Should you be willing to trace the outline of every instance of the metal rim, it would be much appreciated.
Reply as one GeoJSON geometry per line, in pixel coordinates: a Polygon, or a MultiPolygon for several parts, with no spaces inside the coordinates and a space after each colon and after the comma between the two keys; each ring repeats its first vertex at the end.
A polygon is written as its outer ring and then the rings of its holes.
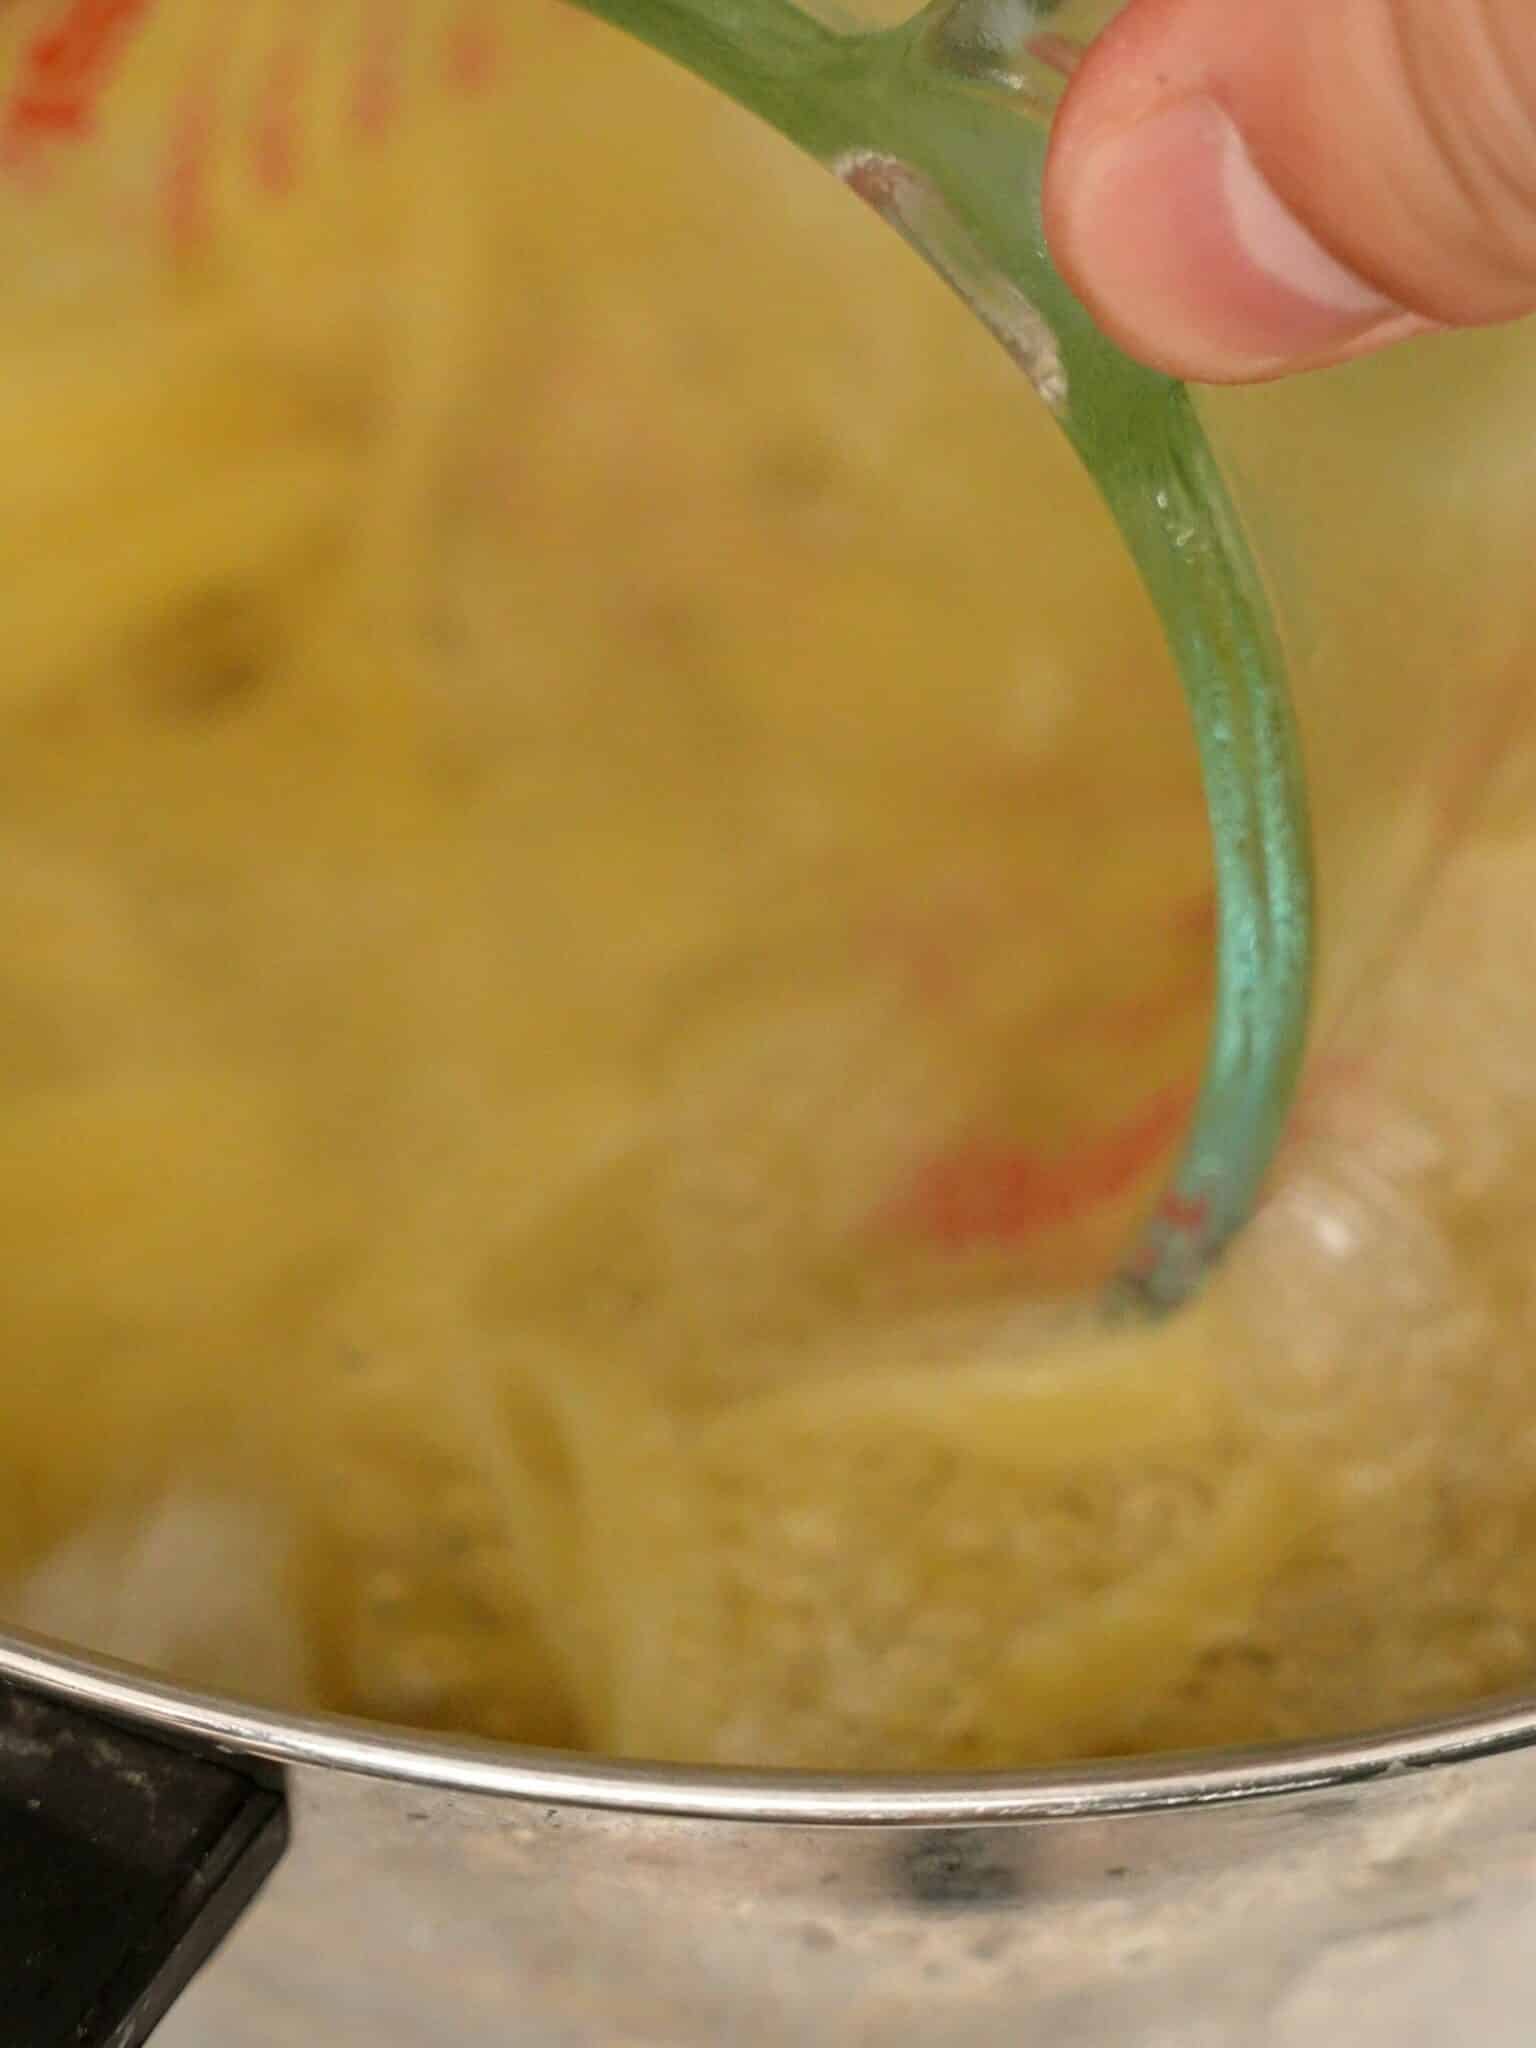
{"type": "Polygon", "coordinates": [[[1256,1750],[1224,1750],[1150,1761],[975,1775],[868,1776],[625,1764],[466,1740],[448,1741],[339,1717],[285,1714],[178,1687],[129,1666],[79,1653],[33,1636],[0,1632],[0,1676],[102,1713],[275,1762],[395,1780],[426,1788],[560,1807],[705,1820],[835,1825],[923,1826],[1095,1818],[1222,1804],[1331,1788],[1360,1787],[1395,1776],[1536,1746],[1536,1695],[1371,1736],[1256,1750]]]}

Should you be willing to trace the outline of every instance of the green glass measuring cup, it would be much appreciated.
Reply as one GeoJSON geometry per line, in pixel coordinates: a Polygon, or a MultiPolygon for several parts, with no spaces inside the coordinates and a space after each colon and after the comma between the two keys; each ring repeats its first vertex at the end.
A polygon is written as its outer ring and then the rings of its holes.
{"type": "Polygon", "coordinates": [[[1177,662],[1197,736],[1213,840],[1217,891],[1216,1005],[1202,1089],[1172,1181],[1114,1282],[1115,1297],[1166,1307],[1186,1297],[1250,1214],[1284,1126],[1302,1060],[1312,974],[1313,920],[1306,804],[1280,646],[1243,527],[1186,389],[1129,361],[1101,335],[1052,269],[1040,220],[1040,189],[1051,117],[1070,44],[1046,29],[1050,0],[938,0],[905,24],[867,28],[830,24],[786,0],[584,0],[584,4],[679,61],[798,144],[877,210],[960,295],[1026,374],[1095,479],[1155,602],[1177,662]]]}

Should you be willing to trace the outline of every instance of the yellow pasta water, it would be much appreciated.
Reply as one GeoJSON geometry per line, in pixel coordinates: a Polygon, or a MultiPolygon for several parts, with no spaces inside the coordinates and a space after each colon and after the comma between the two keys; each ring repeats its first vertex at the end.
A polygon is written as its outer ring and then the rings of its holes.
{"type": "MultiPolygon", "coordinates": [[[[1517,802],[1474,848],[1396,1003],[1396,1052],[1310,1101],[1286,1189],[1210,1302],[1162,1330],[1105,1334],[1070,1308],[1113,1263],[1188,1115],[1209,1005],[1210,867],[1192,751],[1151,612],[1055,430],[984,336],[843,193],[656,62],[559,7],[77,4],[6,13],[0,253],[16,283],[0,326],[0,1329],[0,1615],[240,1691],[426,1726],[655,1758],[851,1767],[992,1765],[1378,1723],[1526,1679],[1536,1643],[1536,1422],[1520,1261],[1536,1145],[1521,1068],[1483,1091],[1503,1012],[1444,1014],[1466,947],[1529,903],[1536,839],[1517,802]]],[[[1385,458],[1405,504],[1434,502],[1444,479],[1407,437],[1385,458]]],[[[1357,388],[1385,421],[1414,403],[1413,371],[1357,388]]]]}

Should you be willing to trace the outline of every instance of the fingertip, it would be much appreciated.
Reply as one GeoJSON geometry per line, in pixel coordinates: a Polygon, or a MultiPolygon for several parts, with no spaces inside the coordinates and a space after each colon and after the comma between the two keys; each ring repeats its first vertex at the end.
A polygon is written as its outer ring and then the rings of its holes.
{"type": "Polygon", "coordinates": [[[1338,259],[1275,190],[1224,107],[1203,93],[1155,105],[1125,125],[1097,126],[1079,110],[1050,166],[1045,195],[1047,235],[1057,264],[1108,333],[1130,353],[1173,376],[1204,382],[1256,381],[1355,356],[1417,332],[1416,317],[1338,259]]]}

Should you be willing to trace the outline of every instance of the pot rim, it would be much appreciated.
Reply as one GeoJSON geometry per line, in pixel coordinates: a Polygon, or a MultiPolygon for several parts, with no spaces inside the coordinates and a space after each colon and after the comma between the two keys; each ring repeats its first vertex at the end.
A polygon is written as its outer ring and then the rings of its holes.
{"type": "Polygon", "coordinates": [[[1536,1693],[1375,1734],[1257,1748],[1211,1750],[1152,1759],[974,1774],[850,1774],[626,1763],[463,1738],[444,1739],[340,1716],[297,1714],[254,1706],[228,1696],[182,1688],[135,1667],[20,1632],[0,1631],[0,1677],[68,1701],[81,1708],[280,1764],[323,1768],[447,1792],[509,1799],[529,1804],[681,1819],[812,1825],[952,1826],[1120,1817],[1366,1785],[1400,1775],[1536,1747],[1536,1693]]]}

